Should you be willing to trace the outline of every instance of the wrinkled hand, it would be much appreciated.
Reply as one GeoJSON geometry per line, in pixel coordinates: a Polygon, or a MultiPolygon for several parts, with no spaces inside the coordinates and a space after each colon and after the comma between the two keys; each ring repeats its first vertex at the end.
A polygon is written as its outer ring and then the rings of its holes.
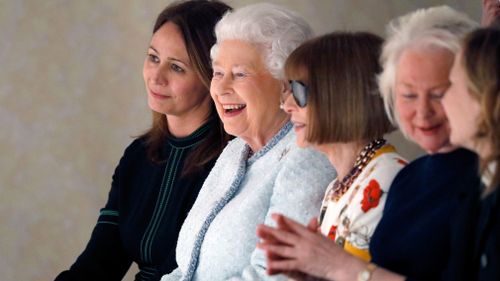
{"type": "Polygon", "coordinates": [[[267,267],[268,274],[276,274],[280,273],[285,274],[297,280],[307,280],[307,274],[319,278],[327,278],[333,275],[335,270],[341,265],[346,258],[353,258],[331,240],[316,232],[317,226],[316,220],[312,220],[307,227],[300,224],[280,214],[275,214],[271,217],[278,223],[276,228],[265,225],[259,225],[257,229],[257,235],[263,240],[256,246],[266,252],[268,260],[267,267]]]}
{"type": "Polygon", "coordinates": [[[498,0],[482,0],[482,7],[483,13],[481,21],[481,26],[485,27],[493,25],[491,24],[500,25],[500,1],[498,0]]]}

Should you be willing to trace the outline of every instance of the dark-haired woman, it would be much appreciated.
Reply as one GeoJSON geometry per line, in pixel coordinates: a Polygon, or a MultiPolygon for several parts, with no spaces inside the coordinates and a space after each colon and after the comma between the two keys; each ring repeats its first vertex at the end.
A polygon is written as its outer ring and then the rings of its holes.
{"type": "Polygon", "coordinates": [[[381,69],[377,59],[383,42],[380,37],[367,33],[331,33],[312,40],[302,45],[293,52],[287,60],[285,70],[288,78],[293,79],[291,83],[291,95],[284,100],[284,110],[290,114],[297,136],[297,143],[302,146],[311,146],[325,154],[337,171],[337,177],[328,187],[322,204],[319,222],[319,230],[347,251],[364,260],[370,261],[369,244],[376,226],[382,215],[387,192],[396,174],[406,163],[390,144],[383,139],[383,135],[394,130],[385,114],[383,101],[379,95],[373,94],[377,91],[376,75],[381,69]]]}
{"type": "Polygon", "coordinates": [[[213,28],[222,15],[231,8],[221,1],[197,1],[177,2],[168,6],[157,18],[143,68],[143,74],[147,92],[149,106],[153,113],[152,127],[127,148],[114,174],[108,201],[101,211],[88,245],[70,269],[59,274],[56,280],[121,280],[133,262],[137,263],[140,270],[134,280],[156,280],[176,267],[175,248],[179,230],[204,181],[229,138],[222,127],[209,92],[209,86],[212,74],[209,51],[214,42],[213,28]]]}

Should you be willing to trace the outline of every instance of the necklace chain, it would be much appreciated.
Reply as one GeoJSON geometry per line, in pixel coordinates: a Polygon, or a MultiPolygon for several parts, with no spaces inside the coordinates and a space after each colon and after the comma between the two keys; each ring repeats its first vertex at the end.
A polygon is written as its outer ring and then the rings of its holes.
{"type": "Polygon", "coordinates": [[[371,141],[365,146],[358,155],[356,159],[355,163],[353,167],[350,171],[341,181],[337,180],[334,184],[332,189],[334,193],[331,193],[330,200],[338,201],[348,190],[354,181],[359,175],[365,166],[368,164],[375,154],[375,152],[385,144],[386,140],[382,138],[371,141]]]}
{"type": "Polygon", "coordinates": [[[247,159],[249,159],[254,155],[254,151],[250,148],[249,148],[247,156],[247,159]]]}

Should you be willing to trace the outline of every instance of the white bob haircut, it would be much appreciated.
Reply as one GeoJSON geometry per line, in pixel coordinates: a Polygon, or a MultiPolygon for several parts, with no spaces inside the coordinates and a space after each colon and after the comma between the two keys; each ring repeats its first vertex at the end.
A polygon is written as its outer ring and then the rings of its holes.
{"type": "Polygon", "coordinates": [[[281,80],[285,79],[284,72],[284,65],[287,58],[292,51],[302,43],[313,36],[313,32],[310,26],[300,15],[281,6],[267,3],[259,3],[246,6],[231,12],[227,12],[215,27],[216,43],[211,50],[211,57],[213,61],[218,54],[218,46],[222,41],[231,39],[240,40],[262,47],[263,53],[263,59],[268,70],[274,78],[281,80]]]}
{"type": "Polygon", "coordinates": [[[447,6],[439,6],[424,9],[420,9],[395,19],[390,22],[387,26],[387,37],[383,47],[380,61],[383,69],[378,78],[380,92],[384,101],[385,109],[389,119],[394,125],[398,126],[406,137],[406,132],[399,125],[399,115],[395,107],[395,95],[396,71],[400,56],[406,49],[418,49],[439,48],[450,51],[452,54],[456,54],[460,49],[460,41],[467,33],[478,27],[478,24],[471,19],[465,14],[459,12],[447,6]]]}

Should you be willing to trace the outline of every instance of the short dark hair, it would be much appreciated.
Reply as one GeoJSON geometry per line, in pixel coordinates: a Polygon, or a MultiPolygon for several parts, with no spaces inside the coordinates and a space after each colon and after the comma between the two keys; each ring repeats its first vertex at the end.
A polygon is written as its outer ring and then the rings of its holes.
{"type": "Polygon", "coordinates": [[[312,143],[349,142],[359,140],[369,140],[381,137],[394,129],[387,117],[384,108],[383,101],[378,91],[376,76],[381,70],[379,62],[379,57],[383,40],[379,36],[365,32],[333,32],[308,41],[295,50],[288,59],[285,66],[285,71],[288,77],[292,79],[306,73],[307,77],[305,82],[309,88],[308,105],[309,129],[307,133],[307,140],[312,143]]]}
{"type": "MultiPolygon", "coordinates": [[[[158,16],[154,25],[153,34],[168,22],[175,24],[179,29],[183,37],[189,58],[198,76],[206,88],[208,96],[213,72],[211,67],[210,50],[215,41],[214,28],[216,24],[226,12],[232,10],[230,6],[220,1],[202,0],[192,0],[190,1],[177,1],[167,6],[158,16]]],[[[230,138],[228,134],[224,131],[222,123],[212,102],[211,114],[209,118],[217,119],[216,126],[211,131],[208,136],[204,141],[191,151],[185,163],[182,174],[183,176],[191,174],[199,170],[208,162],[218,157],[230,138]]],[[[161,153],[165,140],[170,134],[168,130],[167,121],[164,114],[153,111],[153,118],[152,127],[142,136],[146,139],[148,147],[148,155],[153,162],[162,162],[161,153]]]]}

